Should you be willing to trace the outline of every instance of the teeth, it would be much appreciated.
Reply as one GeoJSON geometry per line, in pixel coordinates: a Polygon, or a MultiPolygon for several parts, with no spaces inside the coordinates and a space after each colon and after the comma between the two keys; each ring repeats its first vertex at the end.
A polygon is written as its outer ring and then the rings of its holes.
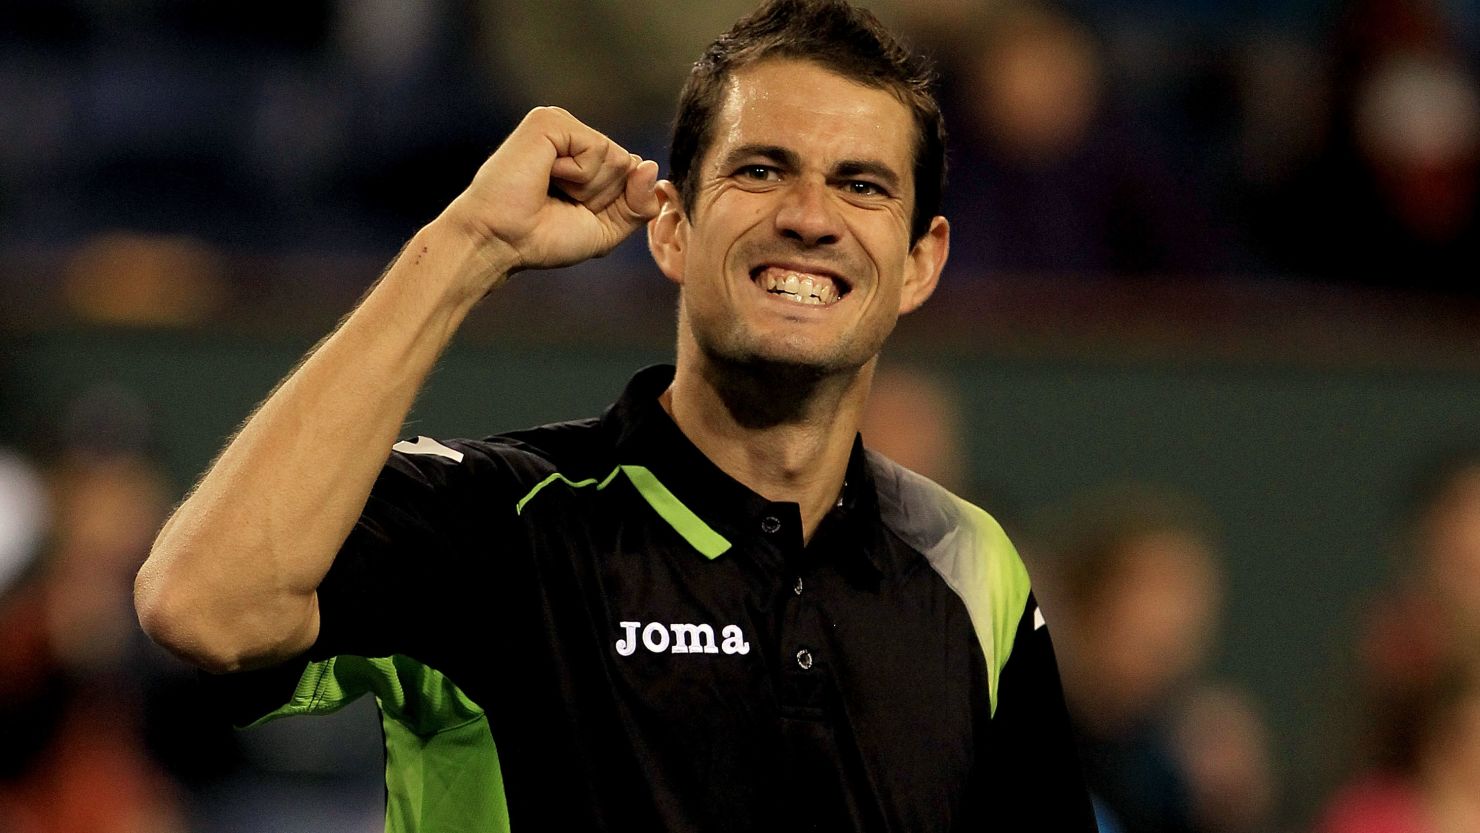
{"type": "Polygon", "coordinates": [[[783,272],[769,268],[763,275],[762,287],[770,293],[787,295],[789,300],[808,305],[828,305],[839,299],[837,288],[833,281],[824,277],[798,273],[793,271],[783,272]]]}

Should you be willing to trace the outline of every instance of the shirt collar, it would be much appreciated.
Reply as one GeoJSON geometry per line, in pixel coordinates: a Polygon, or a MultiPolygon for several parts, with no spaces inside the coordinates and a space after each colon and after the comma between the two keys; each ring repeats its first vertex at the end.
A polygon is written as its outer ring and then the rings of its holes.
{"type": "MultiPolygon", "coordinates": [[[[632,377],[620,399],[603,414],[602,425],[613,436],[617,463],[644,466],[697,517],[734,545],[756,538],[762,518],[784,505],[795,511],[795,504],[775,504],[725,473],[707,457],[684,435],[657,399],[671,385],[675,370],[670,364],[645,367],[632,377]]],[[[863,561],[879,573],[891,572],[879,517],[876,489],[861,439],[855,436],[840,502],[824,520],[811,544],[819,544],[821,536],[828,536],[828,549],[862,551],[863,561]]]]}

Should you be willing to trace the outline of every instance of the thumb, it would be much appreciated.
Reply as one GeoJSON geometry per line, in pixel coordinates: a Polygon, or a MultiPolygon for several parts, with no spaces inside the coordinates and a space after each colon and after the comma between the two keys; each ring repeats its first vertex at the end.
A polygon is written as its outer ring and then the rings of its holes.
{"type": "Polygon", "coordinates": [[[659,202],[656,190],[659,167],[657,163],[651,160],[643,160],[629,172],[622,199],[625,211],[634,222],[641,223],[656,216],[659,209],[659,202]]]}

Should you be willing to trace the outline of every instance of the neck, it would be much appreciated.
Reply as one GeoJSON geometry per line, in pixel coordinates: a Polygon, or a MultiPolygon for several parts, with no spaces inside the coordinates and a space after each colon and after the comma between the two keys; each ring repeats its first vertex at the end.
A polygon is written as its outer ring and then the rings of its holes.
{"type": "Polygon", "coordinates": [[[839,496],[874,369],[874,360],[847,374],[824,375],[793,367],[766,365],[737,366],[680,354],[674,382],[659,400],[681,430],[719,468],[768,500],[794,502],[799,504],[805,540],[809,540],[839,496]]]}

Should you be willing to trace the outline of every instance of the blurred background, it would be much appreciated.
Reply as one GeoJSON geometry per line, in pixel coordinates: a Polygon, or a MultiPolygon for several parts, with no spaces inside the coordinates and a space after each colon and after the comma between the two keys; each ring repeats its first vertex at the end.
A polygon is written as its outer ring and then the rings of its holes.
{"type": "MultiPolygon", "coordinates": [[[[1025,554],[1054,631],[1086,767],[1106,831],[1480,831],[1480,240],[1480,0],[1062,0],[881,0],[867,5],[937,59],[952,140],[947,210],[954,227],[952,259],[935,301],[900,325],[864,430],[869,443],[978,501],[1004,523],[1025,554]]],[[[434,0],[9,0],[0,7],[0,832],[371,831],[381,828],[380,736],[373,705],[235,734],[199,698],[192,673],[146,642],[133,620],[129,585],[159,523],[254,404],[351,305],[414,230],[437,214],[529,106],[559,103],[640,154],[663,160],[671,108],[688,65],[750,2],[434,0]]],[[[618,394],[631,370],[671,356],[673,292],[633,240],[607,258],[559,273],[524,274],[471,319],[417,406],[405,433],[469,437],[597,411],[618,394]]]]}

